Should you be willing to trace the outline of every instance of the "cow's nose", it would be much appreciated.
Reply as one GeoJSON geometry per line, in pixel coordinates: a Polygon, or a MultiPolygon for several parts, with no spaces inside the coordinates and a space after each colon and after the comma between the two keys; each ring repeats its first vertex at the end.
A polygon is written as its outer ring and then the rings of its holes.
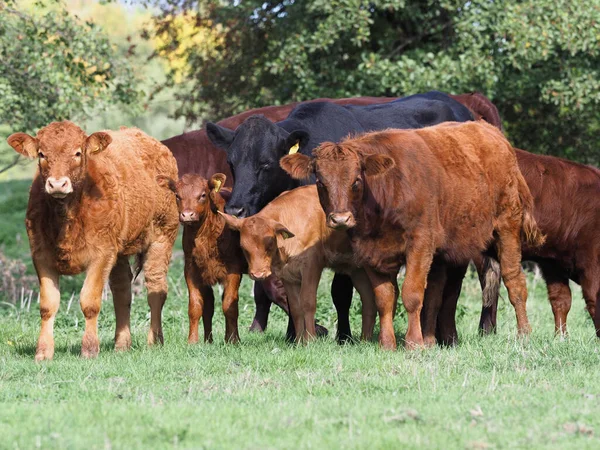
{"type": "Polygon", "coordinates": [[[225,211],[226,213],[234,216],[240,218],[245,218],[246,216],[246,208],[244,207],[238,207],[231,205],[233,206],[227,206],[225,207],[225,211]]]}
{"type": "Polygon", "coordinates": [[[271,276],[271,271],[267,269],[262,269],[264,270],[250,272],[250,277],[254,280],[263,280],[271,276]]]}
{"type": "Polygon", "coordinates": [[[330,213],[328,217],[328,226],[335,229],[345,229],[353,227],[355,225],[353,215],[349,211],[344,213],[330,213]]]}
{"type": "Polygon", "coordinates": [[[195,220],[195,213],[192,211],[184,211],[180,213],[180,221],[183,222],[190,222],[195,220]]]}
{"type": "Polygon", "coordinates": [[[71,181],[69,177],[62,177],[58,178],[54,177],[48,177],[45,186],[46,192],[51,195],[58,198],[64,198],[68,194],[70,194],[73,190],[71,181]]]}

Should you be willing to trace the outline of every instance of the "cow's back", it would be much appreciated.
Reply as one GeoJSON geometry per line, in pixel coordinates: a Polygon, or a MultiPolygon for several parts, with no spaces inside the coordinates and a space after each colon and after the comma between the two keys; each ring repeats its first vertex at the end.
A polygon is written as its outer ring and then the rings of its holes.
{"type": "MultiPolygon", "coordinates": [[[[135,128],[124,128],[118,131],[109,131],[112,141],[108,148],[93,159],[95,167],[90,173],[105,180],[106,196],[119,198],[120,231],[119,236],[124,253],[136,253],[154,236],[146,234],[153,231],[152,223],[168,223],[172,229],[177,220],[177,210],[171,192],[159,186],[156,179],[159,174],[177,180],[177,164],[171,152],[158,141],[135,128]]],[[[105,213],[118,214],[115,211],[105,213]]]]}
{"type": "Polygon", "coordinates": [[[345,106],[357,119],[365,130],[370,131],[389,128],[408,129],[421,128],[449,121],[463,122],[473,120],[473,116],[468,108],[442,92],[432,91],[427,93],[414,95],[396,100],[388,103],[363,106],[345,106]]]}
{"type": "Polygon", "coordinates": [[[539,155],[516,149],[516,153],[519,166],[533,196],[535,205],[534,214],[540,228],[547,237],[546,245],[534,251],[524,246],[524,257],[529,259],[550,258],[558,260],[567,270],[575,270],[578,263],[579,250],[593,246],[600,250],[600,192],[600,172],[596,168],[551,156],[539,155]]]}

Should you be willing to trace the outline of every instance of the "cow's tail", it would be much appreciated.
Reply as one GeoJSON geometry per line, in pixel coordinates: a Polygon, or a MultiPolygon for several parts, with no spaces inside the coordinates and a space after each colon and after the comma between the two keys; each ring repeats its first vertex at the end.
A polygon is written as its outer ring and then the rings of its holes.
{"type": "Polygon", "coordinates": [[[541,247],[545,242],[546,238],[538,226],[533,214],[534,205],[533,202],[533,198],[523,176],[519,170],[517,170],[518,188],[519,194],[522,204],[523,215],[522,230],[522,240],[527,243],[527,245],[533,248],[541,247]]]}
{"type": "Polygon", "coordinates": [[[500,264],[495,260],[487,256],[483,256],[479,259],[474,261],[478,274],[482,291],[482,304],[484,308],[489,308],[498,303],[501,278],[500,264]]]}
{"type": "Polygon", "coordinates": [[[146,259],[146,252],[141,252],[136,255],[135,270],[134,274],[133,281],[135,281],[141,272],[146,259]]]}

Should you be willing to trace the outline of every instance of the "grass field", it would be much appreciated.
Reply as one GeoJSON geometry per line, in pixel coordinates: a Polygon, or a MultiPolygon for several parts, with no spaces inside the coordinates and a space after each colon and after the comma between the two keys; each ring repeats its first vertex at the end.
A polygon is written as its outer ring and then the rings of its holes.
{"type": "MultiPolygon", "coordinates": [[[[101,352],[98,359],[86,362],[78,357],[84,321],[77,299],[81,276],[63,282],[63,299],[55,327],[56,352],[54,361],[36,365],[33,360],[39,324],[36,296],[0,297],[0,448],[301,448],[558,448],[600,448],[600,386],[595,378],[600,364],[599,348],[578,287],[573,285],[574,298],[568,339],[554,338],[552,317],[542,280],[530,273],[528,310],[534,331],[529,339],[517,340],[514,313],[503,290],[497,335],[483,338],[476,335],[481,294],[472,272],[464,285],[457,316],[461,342],[453,348],[389,352],[380,351],[375,342],[338,346],[331,336],[305,347],[289,346],[284,339],[286,320],[282,313],[274,308],[266,335],[247,333],[254,310],[249,280],[244,281],[240,306],[241,345],[223,344],[224,323],[221,313],[215,314],[216,344],[187,346],[187,292],[182,277],[181,254],[177,249],[170,275],[170,295],[164,312],[165,346],[148,349],[144,343],[149,317],[143,292],[137,292],[132,309],[133,348],[129,353],[112,352],[114,317],[111,301],[104,301],[100,321],[101,352]]],[[[11,259],[22,259],[31,274],[23,222],[28,183],[24,182],[0,183],[0,250],[11,259]]],[[[326,273],[319,294],[318,320],[334,334],[335,315],[327,289],[331,275],[326,273]]],[[[400,307],[395,326],[400,339],[406,328],[405,312],[400,307]]],[[[359,301],[353,303],[353,331],[360,332],[359,301]]]]}

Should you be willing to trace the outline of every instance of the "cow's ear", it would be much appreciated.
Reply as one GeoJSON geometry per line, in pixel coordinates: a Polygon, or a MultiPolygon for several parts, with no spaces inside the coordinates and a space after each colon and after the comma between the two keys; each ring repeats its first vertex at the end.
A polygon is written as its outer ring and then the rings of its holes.
{"type": "Polygon", "coordinates": [[[274,229],[276,234],[280,235],[283,239],[287,239],[295,237],[295,235],[287,228],[282,224],[278,222],[276,222],[274,229]]]}
{"type": "Polygon", "coordinates": [[[85,147],[87,154],[93,154],[98,153],[104,150],[109,146],[112,141],[112,137],[108,133],[104,132],[97,132],[90,135],[86,140],[85,147]]]}
{"type": "Polygon", "coordinates": [[[162,187],[170,190],[174,193],[176,194],[177,192],[176,182],[171,178],[167,176],[163,175],[158,175],[156,178],[157,183],[162,187]]]}
{"type": "Polygon", "coordinates": [[[39,143],[37,139],[25,133],[19,132],[21,133],[15,133],[9,136],[7,140],[8,144],[17,152],[25,157],[33,159],[33,158],[37,157],[39,143]]]}
{"type": "Polygon", "coordinates": [[[385,174],[388,170],[392,169],[395,165],[394,160],[390,157],[385,155],[379,154],[365,156],[363,164],[366,176],[376,176],[385,174]]]}
{"type": "Polygon", "coordinates": [[[215,173],[211,178],[208,183],[209,189],[214,192],[217,193],[219,192],[225,183],[226,179],[226,175],[221,173],[215,173]]]}
{"type": "Polygon", "coordinates": [[[206,123],[206,132],[208,137],[213,144],[218,147],[222,149],[227,151],[231,145],[234,139],[235,135],[234,131],[224,127],[218,125],[211,122],[206,123]]]}
{"type": "Polygon", "coordinates": [[[292,178],[301,180],[308,179],[314,170],[312,157],[307,156],[296,152],[295,154],[287,155],[280,159],[280,165],[284,171],[286,171],[292,178]]]}
{"type": "Polygon", "coordinates": [[[285,153],[289,154],[293,154],[298,153],[300,149],[304,147],[308,143],[310,136],[308,132],[304,130],[295,130],[290,133],[286,139],[285,144],[285,153]]]}
{"type": "Polygon", "coordinates": [[[220,211],[217,212],[224,218],[226,223],[228,227],[236,231],[240,231],[243,225],[245,219],[239,218],[236,217],[220,211]]]}

